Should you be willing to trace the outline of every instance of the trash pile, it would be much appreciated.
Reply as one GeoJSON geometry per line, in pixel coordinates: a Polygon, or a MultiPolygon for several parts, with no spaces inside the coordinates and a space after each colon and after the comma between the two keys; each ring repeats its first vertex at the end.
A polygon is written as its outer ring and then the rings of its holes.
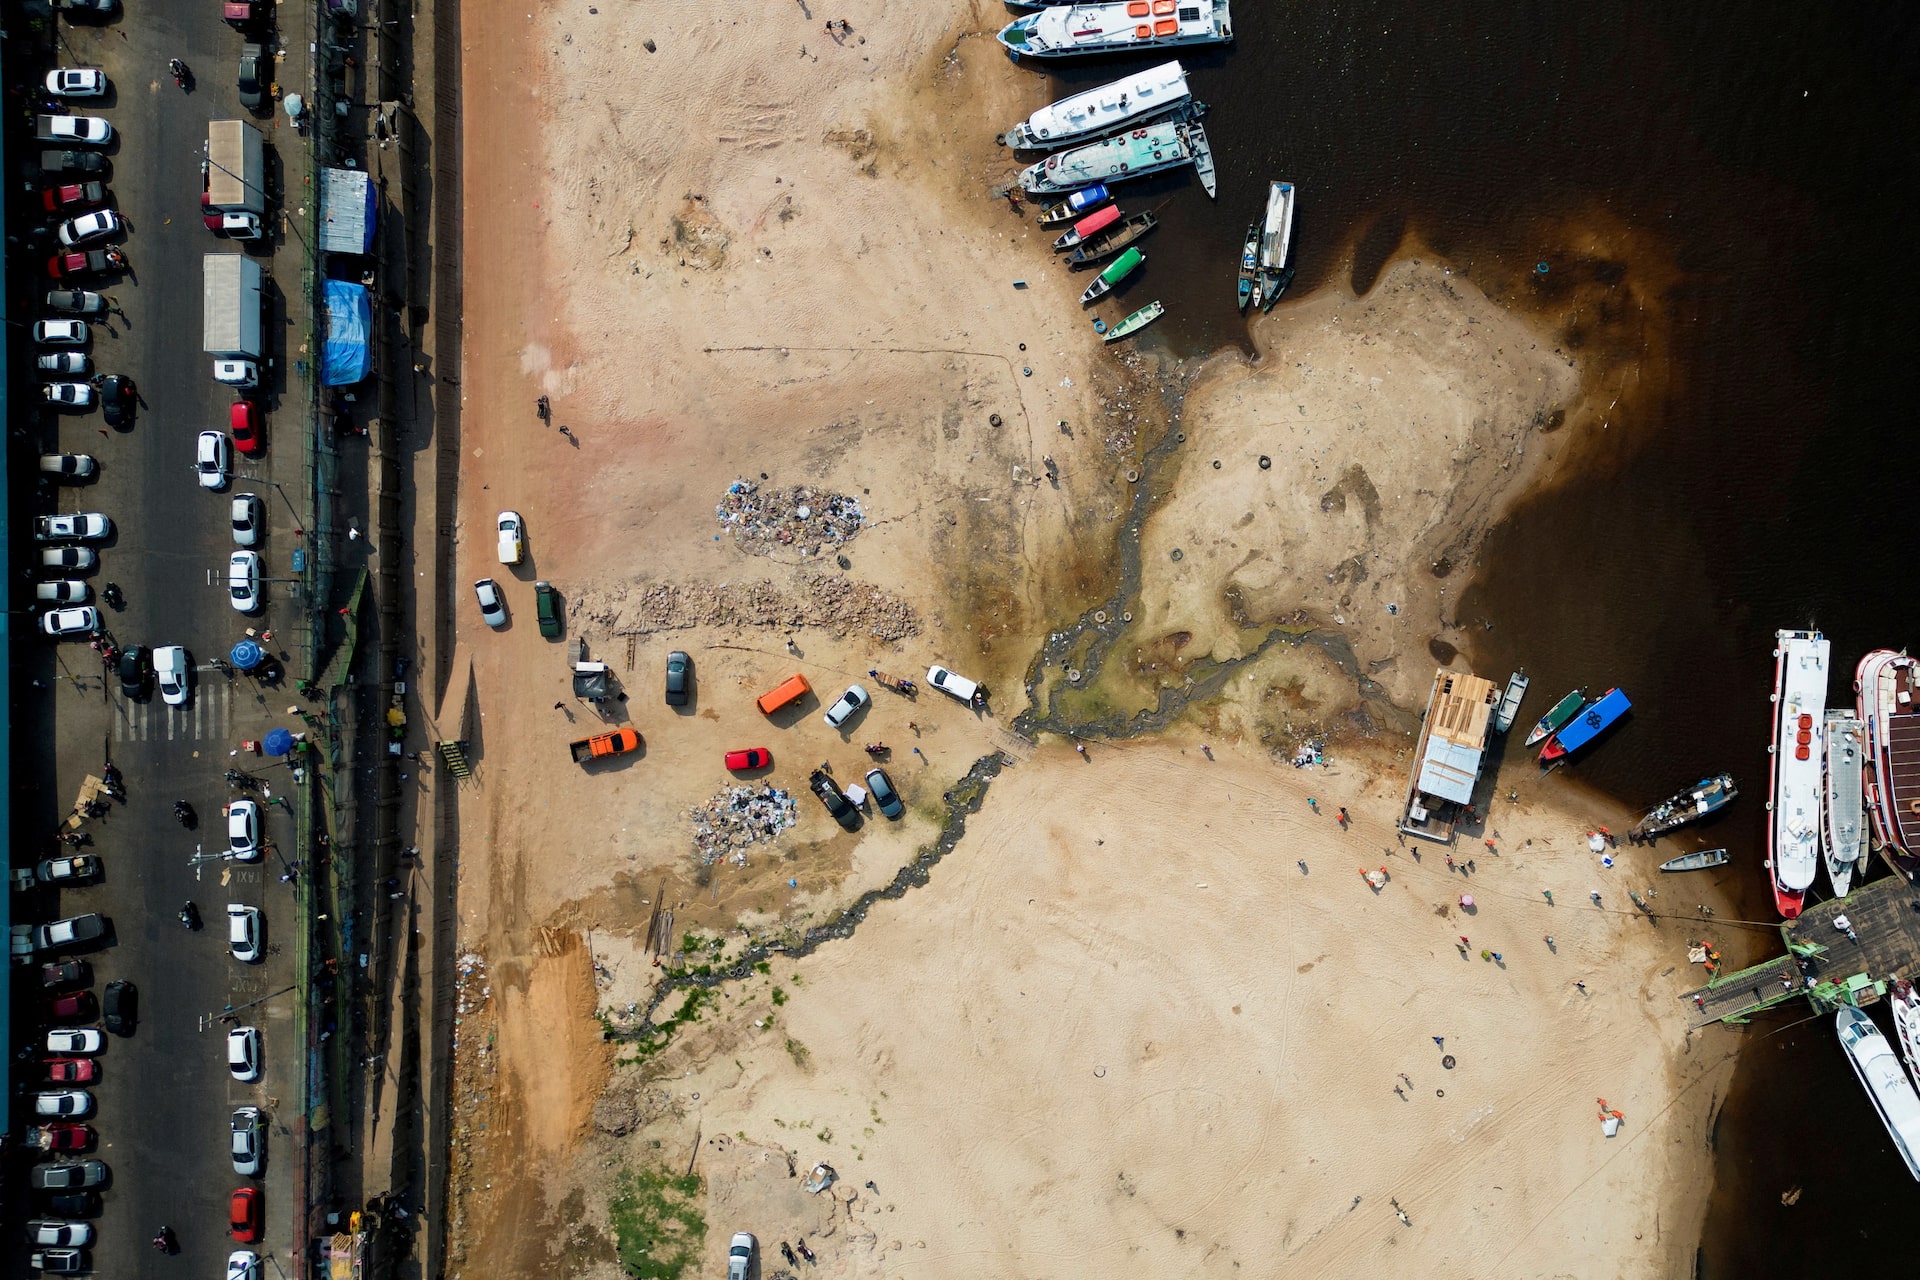
{"type": "Polygon", "coordinates": [[[771,841],[796,821],[796,806],[792,794],[769,784],[756,787],[728,787],[704,805],[690,811],[700,863],[708,866],[728,859],[738,866],[745,866],[747,846],[759,841],[771,841]]]}
{"type": "Polygon", "coordinates": [[[863,527],[864,517],[858,498],[800,486],[762,491],[757,483],[742,479],[730,484],[723,501],[716,508],[716,518],[724,528],[730,528],[737,545],[752,554],[769,555],[782,548],[793,548],[801,557],[816,556],[849,542],[863,527]]]}
{"type": "Polygon", "coordinates": [[[580,586],[569,590],[570,615],[576,622],[615,635],[647,634],[692,627],[777,628],[788,634],[810,627],[825,628],[840,636],[862,635],[891,643],[920,633],[920,617],[908,602],[879,588],[836,573],[822,573],[800,582],[793,594],[769,581],[741,583],[636,583],[580,586]]]}
{"type": "Polygon", "coordinates": [[[1325,739],[1321,737],[1309,738],[1301,744],[1290,761],[1296,769],[1324,764],[1325,739]]]}

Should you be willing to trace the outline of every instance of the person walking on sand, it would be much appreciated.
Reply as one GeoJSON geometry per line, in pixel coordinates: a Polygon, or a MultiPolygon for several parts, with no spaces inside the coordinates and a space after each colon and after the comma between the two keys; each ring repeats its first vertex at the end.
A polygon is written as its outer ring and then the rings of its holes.
{"type": "Polygon", "coordinates": [[[1479,954],[1483,960],[1488,960],[1492,958],[1492,953],[1486,949],[1482,949],[1479,954]]]}
{"type": "Polygon", "coordinates": [[[1460,935],[1460,942],[1462,946],[1470,946],[1470,940],[1464,935],[1460,935]]]}
{"type": "Polygon", "coordinates": [[[1317,814],[1317,798],[1309,796],[1307,802],[1311,810],[1317,814]]]}
{"type": "Polygon", "coordinates": [[[1552,891],[1544,889],[1542,891],[1549,905],[1554,905],[1552,891]]]}
{"type": "Polygon", "coordinates": [[[1308,871],[1307,864],[1301,859],[1296,861],[1300,871],[1304,876],[1308,871]]]}
{"type": "Polygon", "coordinates": [[[1456,870],[1455,862],[1451,854],[1446,856],[1446,863],[1450,872],[1456,870]]]}
{"type": "Polygon", "coordinates": [[[1342,806],[1338,810],[1336,817],[1337,822],[1343,829],[1349,824],[1349,815],[1346,807],[1342,806]]]}
{"type": "Polygon", "coordinates": [[[1075,743],[1075,751],[1083,758],[1087,758],[1087,752],[1083,743],[1075,743]]]}
{"type": "Polygon", "coordinates": [[[1573,983],[1582,994],[1587,994],[1587,989],[1583,980],[1577,980],[1573,983]]]}
{"type": "Polygon", "coordinates": [[[1503,963],[1503,955],[1495,950],[1491,955],[1492,960],[1497,963],[1503,963]]]}

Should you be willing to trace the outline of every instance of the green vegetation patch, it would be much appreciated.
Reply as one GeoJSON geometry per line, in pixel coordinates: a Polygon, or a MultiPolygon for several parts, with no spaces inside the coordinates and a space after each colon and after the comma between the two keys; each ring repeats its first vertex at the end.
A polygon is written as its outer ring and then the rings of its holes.
{"type": "Polygon", "coordinates": [[[628,1274],[638,1280],[678,1280],[697,1271],[707,1229],[698,1207],[704,1184],[697,1174],[678,1176],[661,1169],[624,1170],[617,1178],[609,1209],[619,1259],[628,1274]]]}

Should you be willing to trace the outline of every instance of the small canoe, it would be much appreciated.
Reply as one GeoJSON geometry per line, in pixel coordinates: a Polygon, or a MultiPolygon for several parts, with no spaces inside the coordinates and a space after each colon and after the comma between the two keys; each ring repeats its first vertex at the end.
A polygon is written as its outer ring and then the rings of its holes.
{"type": "Polygon", "coordinates": [[[1262,312],[1270,312],[1293,281],[1295,268],[1287,267],[1277,272],[1263,273],[1265,281],[1265,295],[1260,304],[1262,312]]]}
{"type": "Polygon", "coordinates": [[[1727,849],[1718,848],[1691,852],[1668,860],[1660,864],[1659,869],[1663,872],[1685,872],[1723,865],[1728,861],[1727,849]]]}
{"type": "Polygon", "coordinates": [[[1128,315],[1111,327],[1104,335],[1103,341],[1110,343],[1129,337],[1164,314],[1164,307],[1158,300],[1128,315]]]}
{"type": "Polygon", "coordinates": [[[1038,224],[1042,226],[1058,225],[1077,219],[1111,199],[1108,188],[1103,184],[1097,184],[1074,193],[1066,199],[1048,208],[1038,216],[1038,224]]]}
{"type": "Polygon", "coordinates": [[[1538,722],[1525,741],[1525,746],[1530,748],[1556,731],[1571,719],[1585,703],[1584,688],[1577,688],[1555,704],[1538,722]]]}
{"type": "Polygon", "coordinates": [[[1511,675],[1501,703],[1495,715],[1493,726],[1496,732],[1504,733],[1510,729],[1530,684],[1529,678],[1517,671],[1511,675]]]}
{"type": "Polygon", "coordinates": [[[1078,221],[1068,230],[1055,239],[1052,246],[1056,252],[1070,249],[1092,235],[1117,222],[1122,215],[1118,205],[1109,205],[1078,221]]]}
{"type": "Polygon", "coordinates": [[[1259,240],[1259,224],[1253,224],[1249,226],[1238,273],[1237,296],[1239,310],[1245,312],[1250,304],[1257,267],[1257,255],[1259,240]]]}
{"type": "Polygon", "coordinates": [[[1064,259],[1071,269],[1087,266],[1112,256],[1129,247],[1157,226],[1157,220],[1151,212],[1142,212],[1131,215],[1075,247],[1064,259]]]}
{"type": "Polygon", "coordinates": [[[1083,293],[1080,300],[1084,304],[1089,303],[1104,295],[1145,261],[1145,256],[1138,248],[1129,248],[1099,274],[1083,293]]]}

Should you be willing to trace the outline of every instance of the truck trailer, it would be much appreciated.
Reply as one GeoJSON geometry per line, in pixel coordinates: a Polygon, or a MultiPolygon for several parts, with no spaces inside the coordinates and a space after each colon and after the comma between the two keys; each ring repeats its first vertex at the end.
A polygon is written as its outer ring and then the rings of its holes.
{"type": "Polygon", "coordinates": [[[257,261],[237,253],[209,253],[204,256],[203,294],[204,352],[217,358],[257,360],[264,355],[262,330],[264,307],[261,267],[257,261]]]}
{"type": "Polygon", "coordinates": [[[263,136],[258,128],[243,120],[215,120],[208,123],[206,203],[211,212],[249,212],[264,216],[266,209],[263,136]]]}

